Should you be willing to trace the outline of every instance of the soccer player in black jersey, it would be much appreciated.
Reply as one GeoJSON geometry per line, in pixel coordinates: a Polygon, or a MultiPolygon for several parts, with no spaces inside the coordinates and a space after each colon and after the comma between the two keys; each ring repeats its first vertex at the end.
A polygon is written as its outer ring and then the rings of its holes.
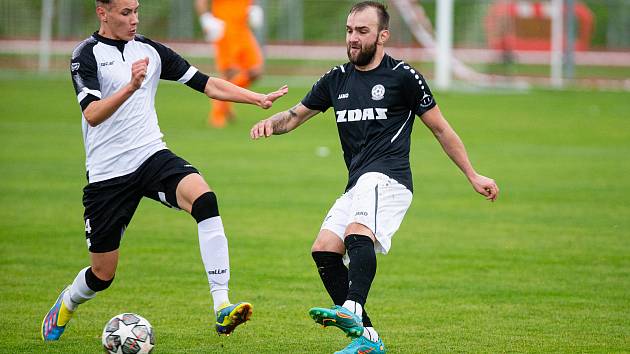
{"type": "Polygon", "coordinates": [[[96,0],[96,13],[100,21],[100,30],[79,44],[73,52],[70,69],[78,102],[81,108],[88,184],[84,189],[83,202],[84,206],[85,234],[91,261],[91,265],[79,271],[72,284],[62,291],[42,322],[41,335],[45,341],[59,340],[68,322],[79,305],[95,297],[98,292],[107,289],[113,281],[118,262],[121,239],[141,199],[146,196],[173,208],[184,209],[197,221],[201,255],[207,275],[216,315],[215,329],[220,334],[230,334],[236,326],[248,320],[252,312],[251,304],[244,302],[233,304],[228,299],[229,263],[228,246],[215,195],[195,167],[168,150],[159,127],[154,104],[158,82],[162,79],[183,83],[211,98],[258,105],[262,108],[269,108],[273,102],[287,92],[286,87],[266,95],[244,89],[221,79],[211,78],[203,74],[172,50],[137,33],[139,4],[137,0],[96,0]]]}
{"type": "Polygon", "coordinates": [[[475,191],[491,201],[495,201],[500,191],[493,179],[478,174],[470,163],[463,143],[442,115],[423,76],[405,62],[393,59],[384,52],[384,45],[389,36],[388,25],[389,15],[382,3],[367,1],[354,5],[348,15],[346,27],[346,40],[349,63],[334,67],[320,78],[301,102],[289,110],[278,113],[254,125],[249,133],[253,139],[287,133],[318,113],[333,107],[339,135],[349,176],[345,192],[332,206],[312,247],[312,255],[323,283],[335,305],[331,308],[313,308],[308,312],[315,321],[325,326],[336,326],[355,339],[339,353],[383,353],[386,349],[363,308],[376,271],[376,252],[388,253],[392,236],[399,227],[412,199],[412,181],[409,163],[410,137],[416,114],[432,132],[446,153],[463,172],[475,191]],[[343,255],[349,256],[349,267],[344,266],[343,255]]]}

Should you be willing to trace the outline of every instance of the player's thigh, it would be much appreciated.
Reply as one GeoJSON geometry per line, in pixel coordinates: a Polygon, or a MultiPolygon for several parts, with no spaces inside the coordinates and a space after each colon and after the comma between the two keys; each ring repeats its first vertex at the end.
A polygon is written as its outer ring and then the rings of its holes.
{"type": "Polygon", "coordinates": [[[168,150],[162,150],[144,170],[142,176],[143,195],[157,201],[171,208],[182,209],[190,212],[192,204],[197,197],[210,190],[208,186],[200,175],[198,170],[187,161],[168,150]]]}
{"type": "MultiPolygon", "coordinates": [[[[412,201],[412,193],[404,186],[393,179],[383,174],[371,172],[360,177],[356,184],[351,190],[352,197],[349,225],[359,224],[369,229],[377,240],[375,246],[378,252],[387,253],[391,245],[391,240],[394,234],[398,229],[412,201]]],[[[352,234],[352,229],[346,229],[344,234],[352,234]]]]}
{"type": "Polygon", "coordinates": [[[343,243],[344,232],[348,224],[349,216],[349,212],[352,200],[348,193],[343,193],[335,202],[326,215],[322,223],[319,234],[314,243],[312,249],[314,251],[327,251],[345,253],[345,247],[343,243]]]}
{"type": "Polygon", "coordinates": [[[333,252],[341,254],[345,254],[345,247],[341,237],[337,234],[330,230],[326,229],[321,229],[318,234],[318,235],[311,248],[311,252],[333,252]]]}

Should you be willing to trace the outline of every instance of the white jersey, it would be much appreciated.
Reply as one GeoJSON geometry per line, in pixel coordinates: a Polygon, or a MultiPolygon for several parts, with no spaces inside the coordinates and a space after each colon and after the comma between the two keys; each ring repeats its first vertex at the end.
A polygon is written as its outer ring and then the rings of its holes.
{"type": "Polygon", "coordinates": [[[209,77],[201,73],[168,47],[139,35],[129,42],[109,39],[94,33],[91,37],[80,43],[73,52],[71,64],[71,73],[78,101],[83,111],[91,102],[109,97],[127,85],[131,79],[131,66],[135,61],[145,58],[149,59],[147,74],[140,88],[136,91],[104,122],[94,127],[89,126],[83,115],[82,120],[83,137],[86,156],[86,166],[89,183],[97,182],[132,173],[147,159],[159,150],[166,149],[166,145],[159,127],[154,104],[156,91],[160,79],[182,82],[202,92],[209,77]]]}

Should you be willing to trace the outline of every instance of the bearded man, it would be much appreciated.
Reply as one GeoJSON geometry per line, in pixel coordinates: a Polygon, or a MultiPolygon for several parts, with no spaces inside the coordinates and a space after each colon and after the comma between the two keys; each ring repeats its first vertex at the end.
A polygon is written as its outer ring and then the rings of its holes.
{"type": "Polygon", "coordinates": [[[250,132],[252,139],[287,133],[317,114],[333,107],[349,179],[344,192],[336,201],[324,219],[319,233],[312,247],[312,255],[325,288],[335,304],[332,308],[311,308],[308,313],[319,324],[338,327],[354,340],[339,353],[385,353],[385,348],[364,308],[370,288],[376,272],[376,252],[386,254],[390,249],[392,237],[399,227],[412,200],[413,185],[409,160],[410,140],[415,114],[430,129],[446,153],[464,174],[475,191],[494,202],[500,192],[495,181],[476,172],[470,162],[464,145],[440,111],[426,81],[419,72],[403,61],[394,59],[385,53],[384,46],[390,35],[388,28],[389,16],[384,5],[373,1],[366,1],[354,5],[349,12],[346,25],[346,43],[349,62],[332,68],[317,81],[302,101],[289,110],[278,113],[254,125],[250,132]],[[349,268],[344,263],[344,254],[349,258],[349,268]]]}

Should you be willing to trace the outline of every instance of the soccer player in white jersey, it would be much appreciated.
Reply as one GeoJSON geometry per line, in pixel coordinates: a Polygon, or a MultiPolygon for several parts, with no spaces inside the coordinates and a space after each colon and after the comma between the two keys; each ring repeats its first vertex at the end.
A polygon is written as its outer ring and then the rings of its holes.
{"type": "Polygon", "coordinates": [[[349,345],[338,353],[383,353],[386,349],[363,308],[376,271],[376,252],[386,254],[390,249],[392,237],[399,227],[412,199],[413,187],[409,162],[410,138],[415,114],[432,131],[446,153],[461,170],[476,191],[492,202],[497,198],[499,191],[495,181],[476,172],[470,162],[463,143],[442,115],[423,76],[405,62],[393,59],[383,51],[390,34],[388,30],[389,15],[381,2],[365,1],[354,5],[348,15],[346,26],[346,40],[349,62],[333,68],[319,79],[302,101],[288,111],[280,112],[254,125],[249,133],[253,139],[290,132],[318,113],[333,107],[340,139],[349,176],[345,192],[336,201],[325,218],[312,248],[312,255],[323,283],[335,305],[331,308],[311,308],[308,314],[321,325],[338,327],[353,339],[349,345]],[[344,266],[343,255],[349,256],[349,267],[344,266]]]}
{"type": "Polygon", "coordinates": [[[62,291],[55,303],[43,320],[41,332],[43,340],[58,340],[77,307],[108,287],[113,281],[118,261],[120,241],[141,199],[146,196],[171,207],[188,211],[198,224],[198,234],[202,260],[207,274],[216,315],[215,329],[220,334],[230,334],[236,326],[248,320],[252,313],[252,305],[246,302],[232,304],[228,297],[228,281],[230,277],[228,246],[218,208],[216,197],[198,171],[190,164],[167,149],[159,128],[154,103],[159,79],[178,81],[214,99],[253,104],[265,109],[270,108],[275,100],[287,93],[286,86],[266,95],[253,92],[217,78],[210,78],[199,71],[171,49],[137,34],[139,1],[135,0],[96,0],[96,13],[100,22],[100,29],[74,49],[71,62],[71,75],[81,109],[88,184],[84,189],[83,201],[86,238],[92,264],[81,270],[70,285],[62,291]]]}

